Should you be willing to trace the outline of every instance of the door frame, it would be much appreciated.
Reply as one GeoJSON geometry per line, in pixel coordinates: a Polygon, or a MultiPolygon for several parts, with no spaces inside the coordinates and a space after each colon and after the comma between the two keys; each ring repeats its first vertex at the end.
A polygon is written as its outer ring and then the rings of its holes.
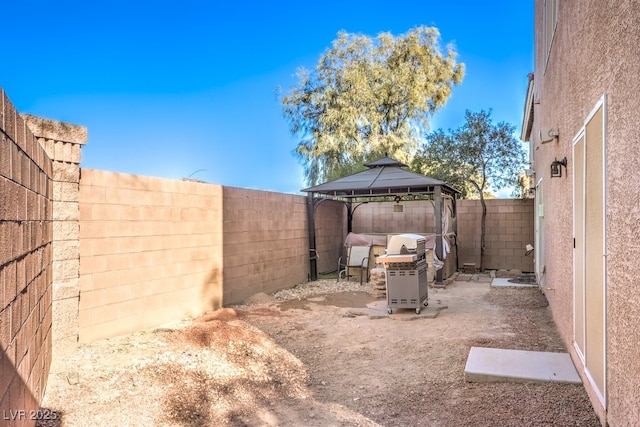
{"type": "MultiPolygon", "coordinates": [[[[607,118],[606,93],[598,101],[585,119],[583,125],[572,141],[572,152],[574,165],[576,161],[575,154],[575,145],[582,138],[584,142],[583,158],[579,159],[582,163],[583,177],[583,194],[581,199],[583,204],[582,213],[582,249],[574,246],[573,257],[573,285],[574,299],[572,303],[573,309],[573,346],[581,361],[584,372],[590,384],[598,399],[605,409],[607,408],[607,298],[607,195],[607,137],[606,133],[607,125],[607,118]],[[588,189],[587,153],[589,142],[589,134],[587,128],[591,121],[601,108],[602,114],[602,127],[601,131],[602,145],[602,182],[602,197],[601,201],[602,207],[602,282],[601,286],[602,294],[602,354],[590,353],[587,331],[588,306],[587,301],[587,275],[586,248],[588,243],[586,242],[587,208],[585,202],[588,189]],[[597,384],[588,367],[590,357],[601,357],[603,377],[601,387],[597,384]],[[576,256],[578,250],[582,250],[582,284],[576,282],[576,256]],[[582,286],[582,319],[578,319],[576,315],[576,290],[578,286],[582,286]],[[584,349],[580,348],[575,338],[576,325],[579,320],[582,324],[583,335],[582,337],[584,349]]],[[[573,205],[573,235],[576,236],[576,208],[575,203],[576,199],[575,166],[572,187],[573,205]]]]}
{"type": "Polygon", "coordinates": [[[544,279],[546,274],[544,256],[544,191],[543,178],[541,178],[536,182],[535,203],[535,220],[534,224],[535,228],[535,264],[534,266],[537,280],[539,288],[544,288],[544,279]]]}

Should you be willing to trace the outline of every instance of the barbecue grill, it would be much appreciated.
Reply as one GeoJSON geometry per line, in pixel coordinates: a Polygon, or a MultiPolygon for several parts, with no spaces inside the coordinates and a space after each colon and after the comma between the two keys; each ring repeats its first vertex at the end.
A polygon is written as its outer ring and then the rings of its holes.
{"type": "Polygon", "coordinates": [[[385,255],[377,257],[377,261],[385,266],[385,272],[387,292],[387,310],[390,315],[394,308],[412,308],[419,314],[422,306],[428,306],[427,267],[425,256],[425,240],[424,236],[413,234],[401,234],[389,237],[385,255]]]}

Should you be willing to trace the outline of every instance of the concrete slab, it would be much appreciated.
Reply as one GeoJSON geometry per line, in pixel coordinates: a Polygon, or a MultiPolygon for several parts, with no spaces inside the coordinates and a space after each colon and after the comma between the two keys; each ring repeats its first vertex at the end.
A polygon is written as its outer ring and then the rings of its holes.
{"type": "Polygon", "coordinates": [[[535,284],[531,284],[513,283],[508,281],[512,278],[494,278],[491,282],[491,286],[494,287],[508,287],[529,288],[536,287],[539,285],[535,284]]]}
{"type": "Polygon", "coordinates": [[[581,384],[581,380],[568,353],[557,353],[489,348],[477,347],[471,347],[465,369],[465,381],[470,382],[548,382],[581,384]]]}
{"type": "Polygon", "coordinates": [[[389,318],[395,320],[414,320],[424,318],[436,318],[441,310],[447,308],[447,306],[442,304],[438,301],[431,301],[428,306],[422,307],[419,314],[416,314],[415,309],[401,308],[394,308],[392,314],[389,314],[387,310],[387,300],[378,300],[367,305],[368,316],[372,319],[389,318]]]}

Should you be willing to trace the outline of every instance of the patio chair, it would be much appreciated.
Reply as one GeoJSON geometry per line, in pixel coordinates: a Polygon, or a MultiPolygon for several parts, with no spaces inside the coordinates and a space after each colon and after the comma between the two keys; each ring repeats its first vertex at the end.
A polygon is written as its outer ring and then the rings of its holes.
{"type": "Polygon", "coordinates": [[[363,278],[366,274],[366,282],[369,282],[369,271],[368,267],[369,261],[369,257],[371,246],[352,246],[347,249],[347,255],[346,260],[343,264],[342,257],[339,258],[338,263],[338,276],[337,281],[339,282],[343,273],[347,281],[349,279],[349,269],[352,268],[360,269],[360,284],[362,285],[363,278]]]}

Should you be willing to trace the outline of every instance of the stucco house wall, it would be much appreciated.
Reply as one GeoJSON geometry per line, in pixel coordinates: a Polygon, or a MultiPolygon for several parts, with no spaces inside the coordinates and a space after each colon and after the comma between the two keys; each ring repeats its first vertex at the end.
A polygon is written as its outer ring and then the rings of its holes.
{"type": "Polygon", "coordinates": [[[537,253],[539,265],[539,276],[559,330],[580,372],[594,407],[602,422],[611,425],[628,425],[640,419],[640,334],[637,326],[640,322],[640,292],[635,281],[640,274],[640,229],[640,191],[636,183],[640,180],[640,160],[635,129],[640,118],[640,103],[637,96],[640,71],[640,4],[633,0],[586,0],[578,2],[535,0],[535,68],[532,100],[531,104],[533,119],[529,137],[536,183],[540,189],[536,192],[536,203],[542,206],[543,226],[538,230],[544,242],[544,250],[537,253]],[[583,369],[583,363],[574,348],[574,225],[573,186],[576,168],[573,156],[573,142],[597,104],[603,98],[605,111],[604,193],[605,239],[605,338],[606,394],[603,399],[597,395],[583,369]],[[550,164],[565,157],[569,160],[561,178],[550,178],[550,164]],[[558,128],[559,138],[543,144],[540,132],[545,135],[549,128],[558,128]],[[557,22],[549,22],[549,10],[545,16],[545,7],[557,4],[557,22]],[[548,25],[555,25],[555,32],[550,40],[548,25]]]}

